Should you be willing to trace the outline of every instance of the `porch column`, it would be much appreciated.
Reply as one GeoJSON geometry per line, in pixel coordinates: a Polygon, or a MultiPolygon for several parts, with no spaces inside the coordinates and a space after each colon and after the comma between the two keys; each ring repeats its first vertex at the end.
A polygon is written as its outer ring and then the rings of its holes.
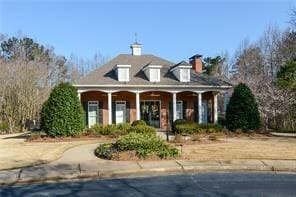
{"type": "Polygon", "coordinates": [[[136,120],[140,120],[140,93],[138,92],[136,92],[136,120]]]}
{"type": "Polygon", "coordinates": [[[173,121],[177,120],[176,119],[176,93],[173,93],[173,121]]]}
{"type": "Polygon", "coordinates": [[[112,123],[112,93],[110,92],[108,92],[108,124],[111,125],[112,123]]]}
{"type": "Polygon", "coordinates": [[[198,123],[202,123],[202,93],[198,93],[198,123]]]}
{"type": "Polygon", "coordinates": [[[213,108],[214,112],[214,123],[217,123],[218,121],[218,103],[217,99],[218,95],[219,94],[215,93],[213,95],[214,100],[213,98],[214,102],[213,100],[214,107],[213,105],[214,110],[213,108]]]}
{"type": "Polygon", "coordinates": [[[78,92],[78,98],[80,102],[81,100],[81,94],[82,93],[78,92]]]}

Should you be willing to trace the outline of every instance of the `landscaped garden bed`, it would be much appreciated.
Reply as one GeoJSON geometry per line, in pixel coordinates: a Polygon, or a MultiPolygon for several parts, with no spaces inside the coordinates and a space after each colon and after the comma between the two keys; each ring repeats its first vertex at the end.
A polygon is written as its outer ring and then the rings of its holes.
{"type": "Polygon", "coordinates": [[[146,159],[164,159],[175,158],[179,156],[179,152],[177,148],[167,143],[163,140],[157,137],[155,133],[140,133],[141,129],[137,132],[132,132],[126,135],[119,138],[115,143],[103,144],[98,147],[95,151],[95,155],[102,159],[115,160],[125,160],[146,159]]]}

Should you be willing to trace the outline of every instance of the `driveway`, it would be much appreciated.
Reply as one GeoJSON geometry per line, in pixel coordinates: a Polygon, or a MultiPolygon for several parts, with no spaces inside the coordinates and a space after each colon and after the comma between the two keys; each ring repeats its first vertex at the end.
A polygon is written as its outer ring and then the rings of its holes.
{"type": "MultiPolygon", "coordinates": [[[[28,136],[27,133],[17,133],[19,134],[0,135],[0,170],[16,168],[32,165],[40,164],[45,163],[59,159],[63,154],[67,150],[74,147],[81,145],[88,144],[92,144],[96,145],[103,140],[99,139],[81,141],[59,142],[27,142],[25,141],[28,136]]],[[[80,155],[84,155],[83,153],[80,155]]],[[[77,158],[76,156],[72,156],[77,158]]]]}

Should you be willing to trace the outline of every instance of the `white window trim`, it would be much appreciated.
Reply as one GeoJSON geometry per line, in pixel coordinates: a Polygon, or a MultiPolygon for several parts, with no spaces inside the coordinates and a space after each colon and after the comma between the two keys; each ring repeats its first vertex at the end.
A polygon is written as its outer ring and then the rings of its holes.
{"type": "MultiPolygon", "coordinates": [[[[89,110],[90,112],[89,108],[91,105],[95,105],[97,108],[96,121],[96,125],[98,123],[99,111],[99,101],[88,101],[88,108],[86,109],[88,109],[87,113],[88,121],[89,119],[89,110]]],[[[90,128],[92,125],[89,124],[89,121],[88,122],[88,127],[90,128]]]]}

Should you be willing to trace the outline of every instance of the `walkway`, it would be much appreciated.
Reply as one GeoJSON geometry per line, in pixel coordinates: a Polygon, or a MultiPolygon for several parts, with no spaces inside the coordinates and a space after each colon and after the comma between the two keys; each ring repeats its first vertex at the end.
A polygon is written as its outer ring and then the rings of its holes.
{"type": "Polygon", "coordinates": [[[118,177],[124,177],[148,175],[171,174],[190,173],[194,172],[215,171],[285,171],[296,172],[296,160],[242,160],[220,161],[204,161],[206,162],[187,160],[175,160],[153,161],[109,161],[96,158],[93,153],[98,144],[89,144],[76,147],[69,150],[64,153],[62,158],[58,160],[48,164],[12,170],[6,171],[0,171],[0,184],[7,184],[21,182],[30,182],[51,180],[67,179],[89,177],[103,178],[118,177]]]}

